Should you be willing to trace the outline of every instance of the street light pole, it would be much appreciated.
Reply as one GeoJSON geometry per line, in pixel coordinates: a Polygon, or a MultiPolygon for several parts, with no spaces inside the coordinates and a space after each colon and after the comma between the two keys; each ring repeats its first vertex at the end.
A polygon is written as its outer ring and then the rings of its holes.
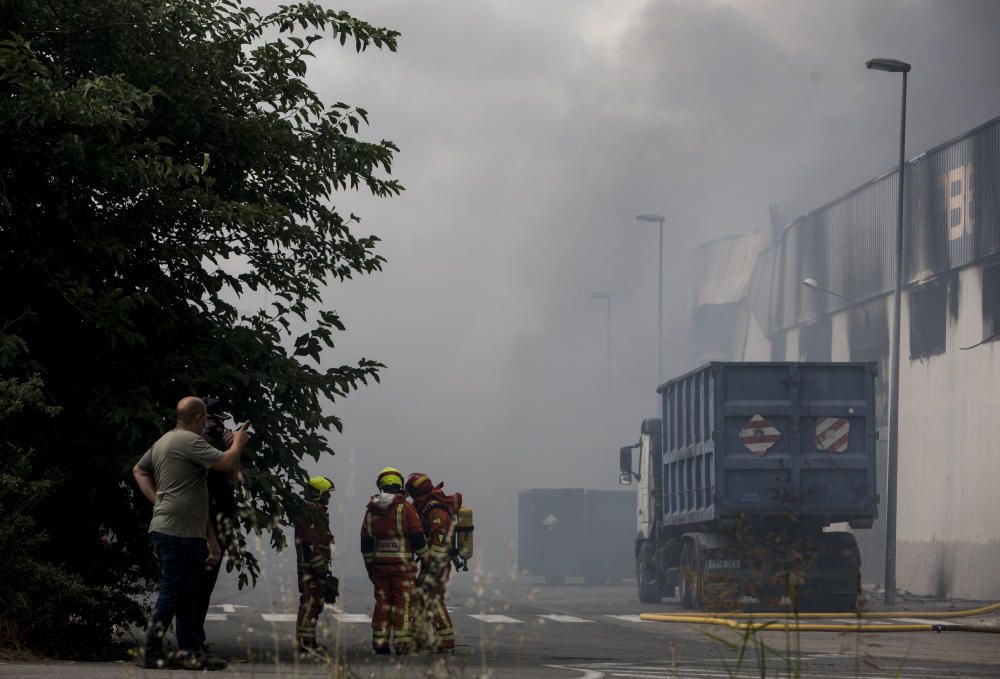
{"type": "Polygon", "coordinates": [[[658,351],[658,360],[657,387],[659,386],[662,380],[662,355],[663,333],[663,304],[662,300],[663,288],[663,225],[666,217],[655,214],[641,214],[636,217],[637,221],[658,223],[659,227],[659,250],[658,283],[658,339],[657,343],[658,351]]]}
{"type": "Polygon", "coordinates": [[[896,252],[896,271],[894,295],[894,316],[891,354],[889,408],[889,428],[887,484],[885,579],[885,605],[895,605],[896,591],[897,494],[898,484],[899,367],[900,363],[901,309],[901,296],[904,276],[903,245],[904,232],[903,227],[905,148],[907,74],[911,69],[911,65],[894,59],[873,59],[866,62],[866,68],[902,74],[902,94],[897,197],[896,252]]]}

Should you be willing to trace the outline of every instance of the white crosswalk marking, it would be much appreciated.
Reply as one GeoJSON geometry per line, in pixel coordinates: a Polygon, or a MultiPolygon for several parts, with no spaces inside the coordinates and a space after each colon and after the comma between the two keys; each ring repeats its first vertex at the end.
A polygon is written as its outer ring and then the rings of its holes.
{"type": "Polygon", "coordinates": [[[236,608],[249,608],[245,605],[229,604],[212,604],[209,608],[221,608],[224,613],[237,613],[236,608]]]}
{"type": "MultiPolygon", "coordinates": [[[[958,623],[914,618],[893,618],[895,619],[861,621],[866,625],[893,624],[937,624],[945,626],[954,625],[958,623]]],[[[366,624],[371,622],[371,617],[363,613],[346,613],[336,608],[332,608],[332,617],[342,624],[366,624]]],[[[536,615],[540,620],[566,624],[594,623],[594,620],[567,614],[550,613],[536,615]]],[[[520,624],[522,620],[502,614],[487,614],[468,614],[473,618],[487,624],[520,624]]],[[[260,613],[261,618],[265,621],[275,623],[296,622],[297,613],[260,613]]],[[[235,606],[231,611],[229,605],[219,606],[226,612],[220,613],[208,613],[205,620],[216,622],[226,622],[230,614],[235,613],[235,606]]],[[[638,614],[604,614],[603,617],[624,622],[635,623],[645,623],[638,614]]],[[[857,618],[829,619],[824,623],[841,625],[848,627],[857,624],[857,618]]]]}
{"type": "MultiPolygon", "coordinates": [[[[371,618],[366,614],[335,612],[331,616],[340,623],[350,624],[371,623],[371,618]]],[[[268,622],[297,622],[297,613],[261,613],[262,619],[268,622]]],[[[222,621],[226,620],[226,614],[210,614],[205,618],[208,620],[217,620],[222,621]]]]}
{"type": "Polygon", "coordinates": [[[607,615],[606,617],[623,621],[637,623],[644,622],[638,614],[632,614],[630,615],[607,615]]]}
{"type": "Polygon", "coordinates": [[[838,651],[833,652],[823,652],[804,654],[801,655],[802,660],[807,661],[817,659],[842,659],[845,655],[838,651]]]}
{"type": "Polygon", "coordinates": [[[265,621],[272,622],[297,622],[297,614],[291,613],[262,613],[261,616],[265,621]]]}
{"type": "Polygon", "coordinates": [[[605,675],[603,672],[587,669],[555,665],[546,665],[545,667],[556,669],[567,670],[573,672],[581,672],[583,675],[576,679],[602,679],[605,675]]]}
{"type": "Polygon", "coordinates": [[[368,615],[364,614],[341,613],[337,613],[332,616],[339,622],[342,623],[371,623],[371,619],[368,615]]]}
{"type": "MultiPolygon", "coordinates": [[[[566,624],[581,624],[592,623],[596,621],[581,617],[565,614],[552,613],[548,614],[538,614],[538,618],[548,621],[566,624]]],[[[332,617],[339,622],[351,624],[370,623],[372,617],[363,613],[346,613],[336,609],[332,609],[332,617]]],[[[502,614],[470,614],[471,617],[487,624],[501,624],[522,623],[522,620],[502,614]]],[[[298,614],[292,613],[260,613],[261,618],[268,622],[295,622],[298,614]]],[[[604,617],[630,622],[642,622],[638,615],[608,615],[604,617]]],[[[225,613],[209,613],[205,618],[209,621],[227,621],[230,610],[225,613]]]]}
{"type": "Polygon", "coordinates": [[[927,619],[917,618],[895,618],[890,620],[890,622],[898,624],[933,624],[947,626],[958,624],[958,623],[927,619]]]}
{"type": "MultiPolygon", "coordinates": [[[[658,664],[606,662],[579,665],[548,665],[548,667],[584,673],[584,676],[577,679],[605,679],[610,677],[619,677],[624,679],[676,679],[676,677],[685,677],[686,679],[730,679],[735,676],[731,671],[727,671],[727,665],[714,662],[684,662],[658,664]]],[[[828,667],[822,669],[803,669],[801,674],[802,679],[855,679],[857,675],[851,671],[833,670],[828,667]]],[[[905,676],[913,679],[936,679],[942,675],[939,668],[907,667],[905,676]]],[[[812,654],[802,659],[820,656],[844,658],[841,654],[812,654]]],[[[730,662],[728,670],[733,670],[730,662]]]]}
{"type": "Polygon", "coordinates": [[[595,621],[570,615],[558,614],[544,614],[537,617],[559,623],[591,623],[595,621]]]}
{"type": "Polygon", "coordinates": [[[522,621],[505,615],[493,614],[470,614],[471,617],[487,624],[497,624],[506,623],[510,624],[515,623],[521,623],[522,621]]]}

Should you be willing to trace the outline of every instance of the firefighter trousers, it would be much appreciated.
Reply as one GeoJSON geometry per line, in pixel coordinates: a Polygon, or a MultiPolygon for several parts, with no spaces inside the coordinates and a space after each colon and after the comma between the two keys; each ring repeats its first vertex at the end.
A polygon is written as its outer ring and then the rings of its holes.
{"type": "Polygon", "coordinates": [[[390,568],[383,568],[376,564],[372,572],[372,581],[374,586],[375,604],[372,620],[372,647],[377,652],[387,652],[391,647],[398,653],[405,653],[410,651],[412,647],[411,605],[415,583],[415,572],[411,569],[404,570],[395,565],[390,568]]]}
{"type": "Polygon", "coordinates": [[[421,589],[422,600],[420,608],[419,631],[422,644],[430,650],[445,652],[453,651],[455,647],[455,631],[445,602],[447,577],[444,582],[436,583],[424,582],[421,589]]]}
{"type": "Polygon", "coordinates": [[[311,572],[299,572],[299,590],[300,596],[296,627],[296,641],[299,646],[316,646],[317,621],[324,606],[325,584],[325,574],[321,575],[311,572]]]}

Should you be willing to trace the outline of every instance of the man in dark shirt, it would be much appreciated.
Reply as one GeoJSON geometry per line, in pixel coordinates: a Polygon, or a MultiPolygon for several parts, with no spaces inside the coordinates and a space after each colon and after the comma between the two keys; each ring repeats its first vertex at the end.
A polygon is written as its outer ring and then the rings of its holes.
{"type": "MultiPolygon", "coordinates": [[[[209,518],[212,530],[207,539],[209,555],[205,568],[201,570],[196,598],[196,629],[202,645],[207,645],[204,625],[211,599],[224,557],[234,545],[233,533],[236,525],[236,503],[235,484],[239,478],[239,462],[237,468],[227,473],[212,469],[208,470],[207,481],[209,501],[209,518]]],[[[231,417],[223,409],[219,399],[208,397],[203,399],[207,410],[206,428],[203,437],[215,447],[223,450],[229,445],[232,435],[223,424],[231,417]]]]}

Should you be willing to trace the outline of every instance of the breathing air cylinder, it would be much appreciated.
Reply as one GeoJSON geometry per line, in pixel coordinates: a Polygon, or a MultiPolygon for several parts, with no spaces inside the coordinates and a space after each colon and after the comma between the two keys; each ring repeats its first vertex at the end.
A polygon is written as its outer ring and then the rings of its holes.
{"type": "Polygon", "coordinates": [[[468,571],[468,560],[474,555],[474,541],[473,537],[474,527],[473,511],[470,507],[461,506],[457,513],[457,521],[454,533],[456,560],[456,569],[468,571]]]}

